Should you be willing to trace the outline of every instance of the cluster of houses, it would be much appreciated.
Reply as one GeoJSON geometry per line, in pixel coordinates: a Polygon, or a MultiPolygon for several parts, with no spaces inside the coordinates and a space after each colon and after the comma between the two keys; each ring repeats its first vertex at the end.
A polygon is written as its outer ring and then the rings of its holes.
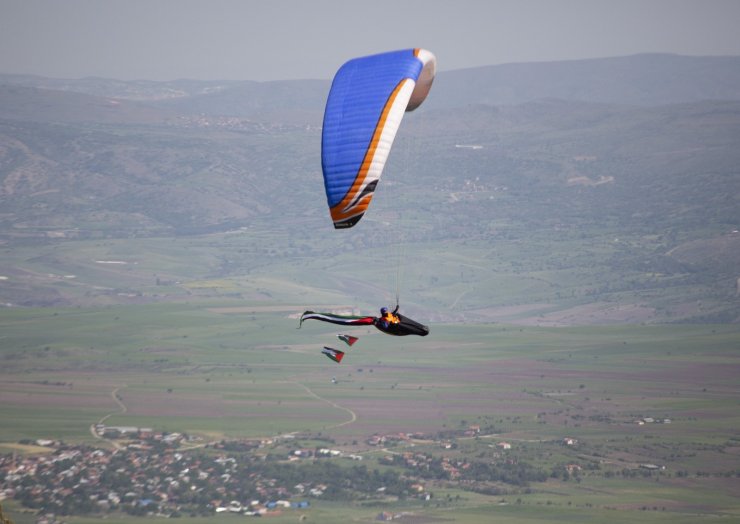
{"type": "Polygon", "coordinates": [[[241,514],[247,516],[259,516],[279,514],[283,509],[306,509],[310,507],[310,501],[297,501],[282,500],[263,502],[258,500],[254,500],[245,505],[235,500],[226,505],[219,506],[215,508],[215,513],[222,513],[227,512],[241,514]]]}
{"type": "Polygon", "coordinates": [[[650,424],[654,423],[671,424],[672,420],[668,418],[662,419],[658,419],[651,417],[646,417],[635,420],[635,424],[640,425],[650,424]]]}
{"type": "Polygon", "coordinates": [[[376,516],[376,521],[382,521],[380,522],[391,521],[400,519],[404,519],[407,517],[413,519],[413,513],[407,512],[402,512],[394,513],[386,511],[383,511],[376,516]]]}
{"type": "MultiPolygon", "coordinates": [[[[462,475],[464,471],[470,468],[470,463],[465,460],[447,457],[436,458],[427,453],[413,452],[407,452],[398,454],[385,456],[378,461],[389,465],[401,465],[410,470],[429,470],[436,465],[440,470],[445,472],[448,479],[453,480],[459,479],[462,475]]],[[[419,493],[424,493],[424,484],[418,483],[411,486],[411,488],[419,493]]]]}
{"type": "Polygon", "coordinates": [[[320,496],[327,486],[282,486],[279,480],[261,478],[235,459],[222,454],[190,454],[171,449],[160,452],[142,449],[137,444],[111,451],[82,445],[70,446],[51,441],[38,441],[50,448],[47,453],[23,456],[15,454],[0,455],[0,500],[15,499],[25,506],[51,514],[97,514],[119,510],[137,515],[152,514],[170,516],[177,513],[206,514],[223,511],[237,511],[242,514],[259,515],[288,508],[308,508],[308,503],[292,500],[297,496],[320,496]],[[251,498],[244,502],[245,485],[249,485],[249,493],[259,495],[259,500],[251,498]]]}
{"type": "Polygon", "coordinates": [[[374,434],[366,440],[366,444],[376,447],[391,446],[414,439],[419,439],[424,438],[425,435],[413,433],[394,433],[392,434],[374,434]]]}
{"type": "MultiPolygon", "coordinates": [[[[306,499],[324,496],[330,486],[320,482],[292,481],[266,477],[269,469],[259,466],[277,460],[285,463],[339,458],[362,462],[363,456],[328,447],[308,448],[292,442],[294,435],[266,439],[236,440],[198,444],[202,452],[192,453],[183,445],[194,440],[185,434],[156,432],[150,428],[98,425],[93,429],[98,436],[113,440],[117,446],[115,450],[97,449],[83,445],[71,446],[49,440],[35,441],[37,445],[47,447],[49,452],[32,455],[0,455],[0,499],[13,498],[28,507],[59,515],[76,514],[103,514],[110,511],[122,511],[136,515],[153,515],[174,516],[178,514],[205,515],[216,513],[235,513],[247,516],[261,516],[291,509],[304,509],[311,506],[306,499]],[[284,454],[252,451],[277,444],[284,454]]],[[[443,479],[464,481],[486,475],[493,481],[509,478],[512,471],[524,481],[539,479],[539,472],[524,468],[510,452],[512,445],[504,440],[488,444],[497,451],[486,461],[470,461],[454,453],[434,454],[414,451],[412,445],[420,443],[437,445],[446,450],[457,446],[456,437],[480,438],[480,426],[470,426],[439,438],[413,433],[375,434],[365,441],[369,446],[386,447],[409,444],[404,450],[390,450],[378,462],[406,468],[404,491],[422,499],[430,500],[423,479],[443,479]]],[[[578,446],[578,440],[567,436],[559,441],[564,447],[578,446]]],[[[582,468],[576,464],[567,464],[568,474],[577,474],[582,468]]],[[[649,464],[640,466],[645,469],[656,469],[660,467],[649,464]]],[[[273,477],[277,469],[273,468],[268,476],[273,477]]]]}
{"type": "Polygon", "coordinates": [[[290,450],[288,461],[298,461],[303,459],[322,458],[340,457],[362,462],[363,456],[356,454],[346,454],[340,450],[325,448],[316,449],[306,448],[299,449],[290,450]]]}
{"type": "Polygon", "coordinates": [[[107,426],[104,424],[96,424],[94,428],[95,433],[102,438],[109,439],[135,439],[141,441],[160,442],[169,446],[178,446],[187,441],[197,440],[197,437],[193,437],[175,432],[170,433],[154,431],[152,428],[131,426],[107,426]]]}
{"type": "Polygon", "coordinates": [[[128,441],[126,442],[140,441],[140,443],[149,442],[161,442],[171,447],[177,447],[184,444],[203,441],[196,435],[176,432],[156,431],[153,428],[132,426],[108,426],[104,424],[96,424],[94,427],[95,434],[105,439],[111,440],[120,439],[128,441]]]}
{"type": "MultiPolygon", "coordinates": [[[[129,426],[108,426],[100,424],[93,428],[97,435],[116,443],[116,449],[101,449],[83,445],[68,445],[60,441],[40,440],[30,443],[47,448],[46,452],[30,455],[12,454],[0,455],[0,499],[15,499],[26,507],[39,510],[39,515],[102,514],[119,511],[137,515],[177,516],[186,514],[205,515],[216,513],[235,513],[246,516],[261,516],[292,509],[307,509],[310,505],[307,499],[325,496],[330,487],[327,483],[303,481],[295,485],[286,479],[264,477],[261,467],[271,453],[251,453],[262,448],[278,445],[286,453],[283,458],[272,459],[286,462],[343,459],[362,462],[363,456],[328,447],[308,448],[291,444],[291,438],[236,440],[200,444],[201,451],[193,454],[184,445],[192,439],[185,434],[156,432],[150,428],[129,426]]],[[[419,435],[398,434],[377,437],[377,445],[424,437],[419,435]]],[[[411,490],[421,498],[427,496],[421,483],[411,485],[411,490]]],[[[383,496],[383,487],[374,494],[383,496]]]]}
{"type": "Polygon", "coordinates": [[[292,128],[297,128],[310,129],[310,127],[284,124],[273,124],[249,120],[245,118],[224,116],[216,116],[198,115],[196,116],[182,116],[170,123],[178,127],[193,128],[207,128],[222,129],[234,131],[265,131],[270,132],[277,129],[292,128]]]}

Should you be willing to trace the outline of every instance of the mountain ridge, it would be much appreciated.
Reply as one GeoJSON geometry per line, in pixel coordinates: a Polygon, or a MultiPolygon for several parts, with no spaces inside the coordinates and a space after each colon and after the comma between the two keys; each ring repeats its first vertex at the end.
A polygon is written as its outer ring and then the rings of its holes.
{"type": "MultiPolygon", "coordinates": [[[[648,53],[627,56],[546,62],[510,63],[438,72],[433,93],[425,104],[431,107],[462,107],[475,104],[496,105],[511,105],[546,98],[624,105],[658,105],[705,100],[740,100],[740,56],[714,56],[700,57],[670,54],[648,53]]],[[[276,105],[295,110],[322,111],[330,80],[314,79],[260,82],[250,81],[214,81],[178,80],[166,82],[144,81],[125,81],[97,78],[71,79],[56,79],[34,76],[0,74],[0,85],[19,85],[144,102],[189,113],[253,117],[276,105]]]]}
{"type": "MultiPolygon", "coordinates": [[[[214,89],[216,84],[193,84],[191,92],[176,99],[143,100],[135,83],[121,87],[136,99],[111,97],[107,85],[96,95],[15,84],[0,86],[0,241],[8,249],[18,246],[47,246],[71,240],[176,238],[259,230],[261,242],[220,259],[208,273],[221,277],[321,256],[342,257],[349,248],[364,253],[381,249],[393,241],[379,225],[405,223],[404,241],[420,250],[464,250],[486,268],[487,253],[506,248],[495,256],[511,265],[492,270],[487,280],[495,283],[501,270],[517,275],[525,263],[530,302],[606,297],[613,301],[654,289],[688,289],[703,307],[679,318],[736,319],[734,251],[713,240],[739,228],[740,103],[737,58],[727,60],[690,59],[690,70],[716,70],[702,79],[684,70],[682,74],[698,81],[674,91],[671,79],[647,83],[642,98],[662,102],[645,105],[629,103],[633,93],[614,100],[581,100],[552,96],[563,84],[523,93],[521,103],[492,103],[503,98],[485,78],[497,68],[460,73],[475,92],[468,96],[455,91],[456,75],[441,73],[426,104],[405,119],[369,212],[348,236],[337,236],[328,217],[321,175],[321,118],[328,81],[250,83],[214,89]],[[727,87],[696,100],[695,92],[710,78],[728,78],[727,87]],[[572,274],[591,274],[594,259],[600,268],[592,283],[560,284],[572,274]],[[543,278],[543,271],[561,276],[543,278]]],[[[458,297],[469,282],[466,270],[454,270],[446,276],[430,275],[420,294],[437,287],[458,297]]],[[[484,285],[480,291],[465,291],[468,312],[489,307],[484,285]]],[[[24,304],[48,303],[21,285],[6,302],[34,296],[24,304]]],[[[571,93],[594,93],[599,82],[585,86],[576,74],[569,83],[571,93]]],[[[443,310],[449,296],[426,296],[425,302],[443,310]]],[[[145,84],[146,93],[170,92],[172,85],[145,84]]],[[[666,57],[650,56],[625,61],[647,65],[666,57]]],[[[358,285],[355,280],[342,283],[348,291],[358,285]]],[[[537,79],[552,75],[532,68],[537,79]]],[[[604,67],[604,61],[577,63],[604,67]]]]}

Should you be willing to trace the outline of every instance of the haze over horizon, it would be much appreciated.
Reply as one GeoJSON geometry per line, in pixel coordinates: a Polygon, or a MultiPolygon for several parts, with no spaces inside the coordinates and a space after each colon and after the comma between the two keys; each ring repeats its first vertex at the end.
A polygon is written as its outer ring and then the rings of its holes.
{"type": "Polygon", "coordinates": [[[479,0],[448,2],[441,0],[378,1],[373,2],[318,0],[310,2],[279,0],[270,2],[225,0],[206,2],[195,0],[128,0],[92,1],[0,0],[0,74],[28,74],[60,78],[104,77],[125,80],[274,80],[331,78],[338,66],[351,57],[408,47],[424,47],[436,53],[441,71],[509,63],[572,60],[649,53],[670,53],[688,55],[740,55],[740,3],[730,0],[629,0],[617,3],[606,0],[567,0],[552,2],[540,0],[487,2],[479,0]]]}

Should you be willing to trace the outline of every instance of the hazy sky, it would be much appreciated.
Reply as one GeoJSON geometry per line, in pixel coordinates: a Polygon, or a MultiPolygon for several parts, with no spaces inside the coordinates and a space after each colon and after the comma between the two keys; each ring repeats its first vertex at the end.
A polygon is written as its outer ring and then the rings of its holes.
{"type": "Polygon", "coordinates": [[[67,78],[94,76],[122,79],[172,80],[177,78],[256,80],[331,78],[338,66],[351,57],[408,47],[424,47],[436,53],[440,71],[486,65],[627,55],[648,52],[666,52],[691,55],[740,55],[740,0],[269,0],[0,0],[0,73],[29,74],[67,78]]]}

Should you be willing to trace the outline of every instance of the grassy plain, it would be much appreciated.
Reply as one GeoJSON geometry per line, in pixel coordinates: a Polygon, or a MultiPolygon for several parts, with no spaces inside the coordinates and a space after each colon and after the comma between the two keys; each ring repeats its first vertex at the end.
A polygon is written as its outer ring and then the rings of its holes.
{"type": "MultiPolygon", "coordinates": [[[[0,308],[0,421],[0,451],[33,454],[36,449],[17,446],[19,440],[53,438],[104,446],[88,429],[97,422],[191,433],[207,441],[224,438],[267,437],[296,432],[330,436],[341,449],[365,455],[368,468],[384,468],[382,457],[413,450],[467,460],[495,461],[499,442],[511,443],[510,458],[550,472],[572,465],[583,468],[575,479],[553,478],[527,487],[498,484],[499,495],[485,495],[439,481],[427,486],[436,495],[430,502],[388,501],[371,506],[317,500],[306,514],[312,522],[372,522],[380,511],[410,512],[425,522],[662,522],[731,521],[740,517],[740,328],[735,324],[656,324],[716,311],[706,285],[689,274],[659,273],[621,262],[631,253],[653,249],[654,238],[606,232],[584,243],[578,235],[493,222],[485,226],[485,239],[450,240],[445,250],[421,237],[394,247],[376,236],[380,222],[393,216],[381,206],[357,227],[364,229],[350,239],[317,231],[310,240],[297,228],[276,231],[257,223],[247,230],[185,238],[100,239],[3,248],[3,297],[16,305],[41,304],[48,306],[0,308]],[[298,315],[306,309],[370,312],[395,300],[396,257],[406,259],[400,281],[404,312],[431,324],[431,336],[392,338],[366,327],[350,331],[361,338],[339,366],[319,354],[322,346],[340,347],[336,326],[309,321],[298,331],[298,315]],[[424,432],[428,437],[383,450],[364,443],[370,435],[424,432]],[[481,437],[455,438],[457,450],[444,450],[432,439],[440,433],[462,432],[473,424],[483,428],[481,437]],[[667,469],[643,474],[640,464],[654,464],[667,469]],[[671,422],[636,425],[641,418],[671,422]],[[565,437],[576,439],[577,446],[564,446],[565,437]]],[[[4,501],[18,524],[29,521],[12,501],[4,501]]],[[[288,511],[274,522],[294,522],[299,515],[288,511]]],[[[727,289],[711,291],[726,302],[727,289]]],[[[236,520],[220,514],[208,522],[236,520]]],[[[69,523],[96,521],[71,516],[69,523]]]]}
{"type": "MultiPolygon", "coordinates": [[[[502,495],[482,495],[433,482],[435,497],[431,502],[389,502],[378,508],[318,501],[306,512],[312,522],[371,522],[380,511],[408,511],[425,521],[496,522],[694,522],[705,519],[729,522],[740,517],[740,329],[735,325],[676,325],[573,327],[551,328],[494,324],[433,324],[429,338],[390,338],[368,327],[351,330],[361,338],[339,366],[319,354],[323,345],[339,346],[334,326],[309,321],[298,331],[296,316],[303,306],[266,300],[255,302],[202,299],[179,303],[80,308],[0,309],[0,399],[0,442],[5,452],[34,453],[38,450],[13,448],[20,439],[63,439],[70,442],[95,442],[88,427],[104,417],[108,425],[129,425],[196,434],[206,441],[219,438],[266,437],[295,432],[329,435],[344,450],[366,454],[367,467],[383,467],[376,461],[385,454],[415,451],[450,453],[462,458],[492,459],[500,441],[512,444],[511,457],[547,470],[571,464],[584,468],[568,481],[552,478],[524,489],[504,485],[502,495]],[[363,443],[372,434],[460,432],[473,424],[483,428],[480,436],[455,438],[457,450],[446,452],[430,440],[406,441],[384,452],[363,443]],[[639,466],[652,463],[666,469],[646,474],[639,466]],[[576,439],[574,447],[562,444],[565,437],[576,439]],[[647,417],[659,422],[636,424],[647,417]]],[[[5,503],[19,524],[26,521],[15,505],[5,503]]],[[[274,517],[274,522],[295,522],[297,513],[274,517]]],[[[66,522],[83,523],[90,519],[70,517],[66,522]]],[[[209,522],[235,520],[220,515],[209,522]]]]}
{"type": "MultiPolygon", "coordinates": [[[[467,95],[463,107],[405,121],[368,215],[351,232],[330,229],[318,170],[320,103],[313,106],[317,126],[285,125],[245,127],[154,125],[156,115],[90,124],[62,117],[50,102],[24,104],[34,117],[4,122],[11,159],[5,173],[12,197],[4,200],[0,246],[0,305],[0,338],[0,452],[40,453],[21,439],[53,438],[106,445],[88,432],[95,421],[189,432],[208,440],[305,432],[329,435],[345,450],[363,453],[370,467],[388,467],[380,458],[417,450],[462,460],[502,461],[497,443],[510,442],[509,458],[550,472],[578,465],[567,482],[562,476],[528,486],[497,485],[501,495],[486,495],[443,482],[428,485],[436,497],[427,504],[384,501],[380,508],[315,501],[308,519],[320,522],[371,522],[380,510],[415,512],[407,521],[512,522],[655,522],[738,521],[739,516],[740,398],[740,304],[737,297],[737,166],[737,104],[713,102],[633,108],[548,100],[518,107],[471,105],[467,95]],[[313,322],[296,331],[298,313],[309,308],[371,312],[394,301],[399,290],[405,314],[432,324],[432,334],[424,339],[392,339],[370,329],[352,330],[362,338],[339,367],[319,354],[323,344],[338,345],[335,328],[313,322]],[[371,433],[418,432],[429,436],[384,450],[364,444],[371,433]],[[442,431],[458,448],[445,451],[431,438],[442,431]],[[473,425],[484,428],[478,437],[449,437],[473,425]],[[479,144],[474,151],[454,144],[479,144]]],[[[33,520],[7,502],[19,524],[33,520]]],[[[298,515],[288,512],[274,521],[294,522],[298,515]]]]}

